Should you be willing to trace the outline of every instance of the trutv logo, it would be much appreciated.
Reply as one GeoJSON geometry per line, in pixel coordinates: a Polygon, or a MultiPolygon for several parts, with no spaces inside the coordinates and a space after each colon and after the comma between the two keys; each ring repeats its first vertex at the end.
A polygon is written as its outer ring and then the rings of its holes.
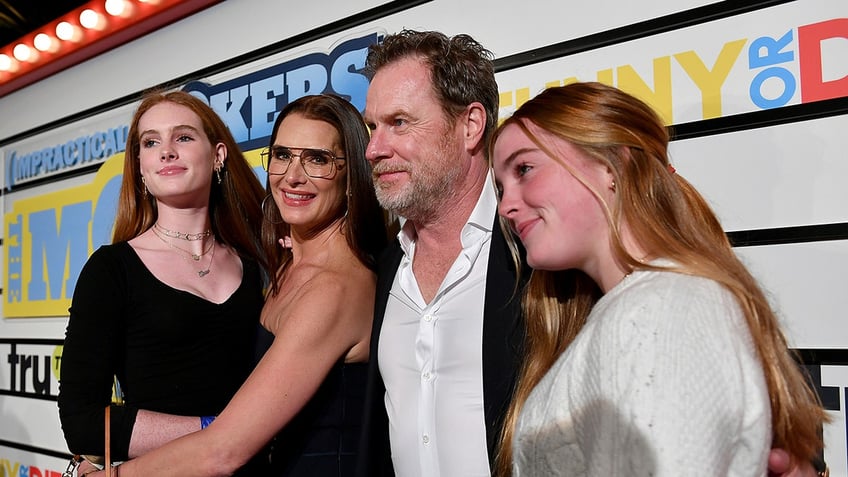
{"type": "Polygon", "coordinates": [[[1,340],[0,345],[0,356],[6,357],[0,365],[0,394],[32,398],[54,400],[58,394],[58,383],[62,352],[61,340],[1,340]]]}

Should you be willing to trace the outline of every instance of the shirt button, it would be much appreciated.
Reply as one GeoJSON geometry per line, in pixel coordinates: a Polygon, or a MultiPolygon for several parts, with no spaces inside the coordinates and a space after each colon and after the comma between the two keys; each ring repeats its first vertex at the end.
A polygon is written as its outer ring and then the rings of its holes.
{"type": "Polygon", "coordinates": [[[423,318],[425,322],[431,322],[433,318],[432,315],[428,314],[425,314],[423,318]]]}
{"type": "Polygon", "coordinates": [[[423,374],[423,379],[429,381],[431,378],[432,377],[430,372],[426,372],[424,373],[423,374]]]}
{"type": "Polygon", "coordinates": [[[426,434],[424,434],[422,438],[422,441],[425,445],[430,443],[429,442],[430,440],[428,435],[426,434]]]}

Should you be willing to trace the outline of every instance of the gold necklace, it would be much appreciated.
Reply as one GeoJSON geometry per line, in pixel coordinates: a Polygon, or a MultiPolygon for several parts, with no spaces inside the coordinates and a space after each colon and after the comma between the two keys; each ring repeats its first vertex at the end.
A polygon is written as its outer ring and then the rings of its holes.
{"type": "Polygon", "coordinates": [[[154,223],[154,228],[158,230],[167,237],[176,238],[188,241],[195,241],[200,240],[211,235],[211,229],[207,229],[206,231],[197,233],[185,233],[168,229],[162,226],[158,222],[154,223]]]}
{"type": "Polygon", "coordinates": [[[188,260],[190,259],[195,262],[200,261],[201,257],[207,254],[211,250],[209,265],[205,269],[197,270],[196,272],[199,278],[203,278],[210,273],[212,264],[214,262],[215,246],[215,242],[214,238],[210,243],[210,246],[199,254],[195,254],[187,250],[181,248],[172,243],[163,236],[154,228],[153,232],[162,242],[166,244],[176,252],[181,253],[180,256],[189,263],[188,260]]]}

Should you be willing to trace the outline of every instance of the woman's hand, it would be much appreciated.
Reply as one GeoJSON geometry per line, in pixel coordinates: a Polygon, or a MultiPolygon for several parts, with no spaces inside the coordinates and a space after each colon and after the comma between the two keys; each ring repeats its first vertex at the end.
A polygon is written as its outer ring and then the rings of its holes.
{"type": "Polygon", "coordinates": [[[99,471],[99,468],[86,459],[82,459],[82,460],[77,469],[77,474],[79,477],[86,476],[91,477],[95,477],[95,472],[99,471]]]}
{"type": "Polygon", "coordinates": [[[827,476],[827,469],[817,473],[811,462],[806,462],[794,463],[789,453],[782,449],[776,448],[770,451],[768,459],[768,477],[823,477],[827,476]]]}

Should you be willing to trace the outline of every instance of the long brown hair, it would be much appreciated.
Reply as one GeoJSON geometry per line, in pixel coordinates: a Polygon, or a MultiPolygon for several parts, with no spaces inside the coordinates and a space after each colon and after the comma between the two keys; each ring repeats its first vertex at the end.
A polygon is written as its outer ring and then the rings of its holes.
{"type": "MultiPolygon", "coordinates": [[[[628,269],[656,269],[637,260],[626,251],[621,241],[619,223],[626,223],[635,240],[652,256],[668,258],[676,264],[673,271],[715,280],[732,293],[743,312],[764,372],[770,398],[774,447],[786,449],[794,458],[809,462],[822,447],[821,425],[829,419],[788,347],[778,321],[759,285],[736,255],[715,214],[694,187],[670,167],[667,150],[670,135],[654,110],[638,99],[613,87],[597,83],[574,83],[546,90],[520,107],[494,134],[493,142],[507,124],[517,125],[547,154],[558,160],[556,156],[525,124],[530,122],[558,138],[569,142],[590,157],[608,167],[617,185],[614,202],[607,207],[607,217],[611,230],[611,246],[616,259],[628,269]]],[[[511,464],[511,443],[518,414],[531,391],[581,329],[601,290],[584,273],[572,270],[563,272],[533,272],[523,299],[527,325],[528,349],[514,400],[508,413],[496,467],[501,475],[509,475],[511,464]]]]}
{"type": "Polygon", "coordinates": [[[156,200],[151,194],[146,194],[140,171],[139,158],[140,148],[139,121],[143,114],[155,105],[168,102],[187,107],[199,117],[203,125],[203,131],[212,145],[223,143],[227,150],[227,158],[220,172],[221,184],[217,184],[217,177],[213,174],[209,203],[211,229],[220,242],[231,247],[241,256],[257,261],[264,269],[267,265],[259,243],[258,232],[262,224],[261,203],[264,193],[261,183],[242,153],[226,125],[211,107],[193,95],[183,91],[155,92],[146,94],[134,114],[129,128],[117,214],[112,241],[116,242],[129,240],[141,234],[154,224],[158,216],[156,200]]]}
{"type": "MultiPolygon", "coordinates": [[[[344,153],[347,178],[347,202],[342,227],[349,246],[365,266],[376,271],[376,258],[388,243],[388,237],[384,215],[377,200],[371,176],[370,167],[364,156],[369,139],[368,132],[360,113],[351,103],[337,96],[325,94],[299,98],[283,108],[274,125],[269,147],[274,145],[280,125],[287,116],[296,113],[308,119],[323,121],[334,127],[339,135],[344,153]]],[[[270,179],[266,181],[267,196],[263,204],[264,221],[262,225],[261,237],[263,248],[268,258],[271,280],[271,293],[277,293],[282,275],[292,258],[290,250],[279,246],[278,239],[289,235],[290,226],[283,221],[275,202],[270,198],[271,190],[270,179]]]]}

